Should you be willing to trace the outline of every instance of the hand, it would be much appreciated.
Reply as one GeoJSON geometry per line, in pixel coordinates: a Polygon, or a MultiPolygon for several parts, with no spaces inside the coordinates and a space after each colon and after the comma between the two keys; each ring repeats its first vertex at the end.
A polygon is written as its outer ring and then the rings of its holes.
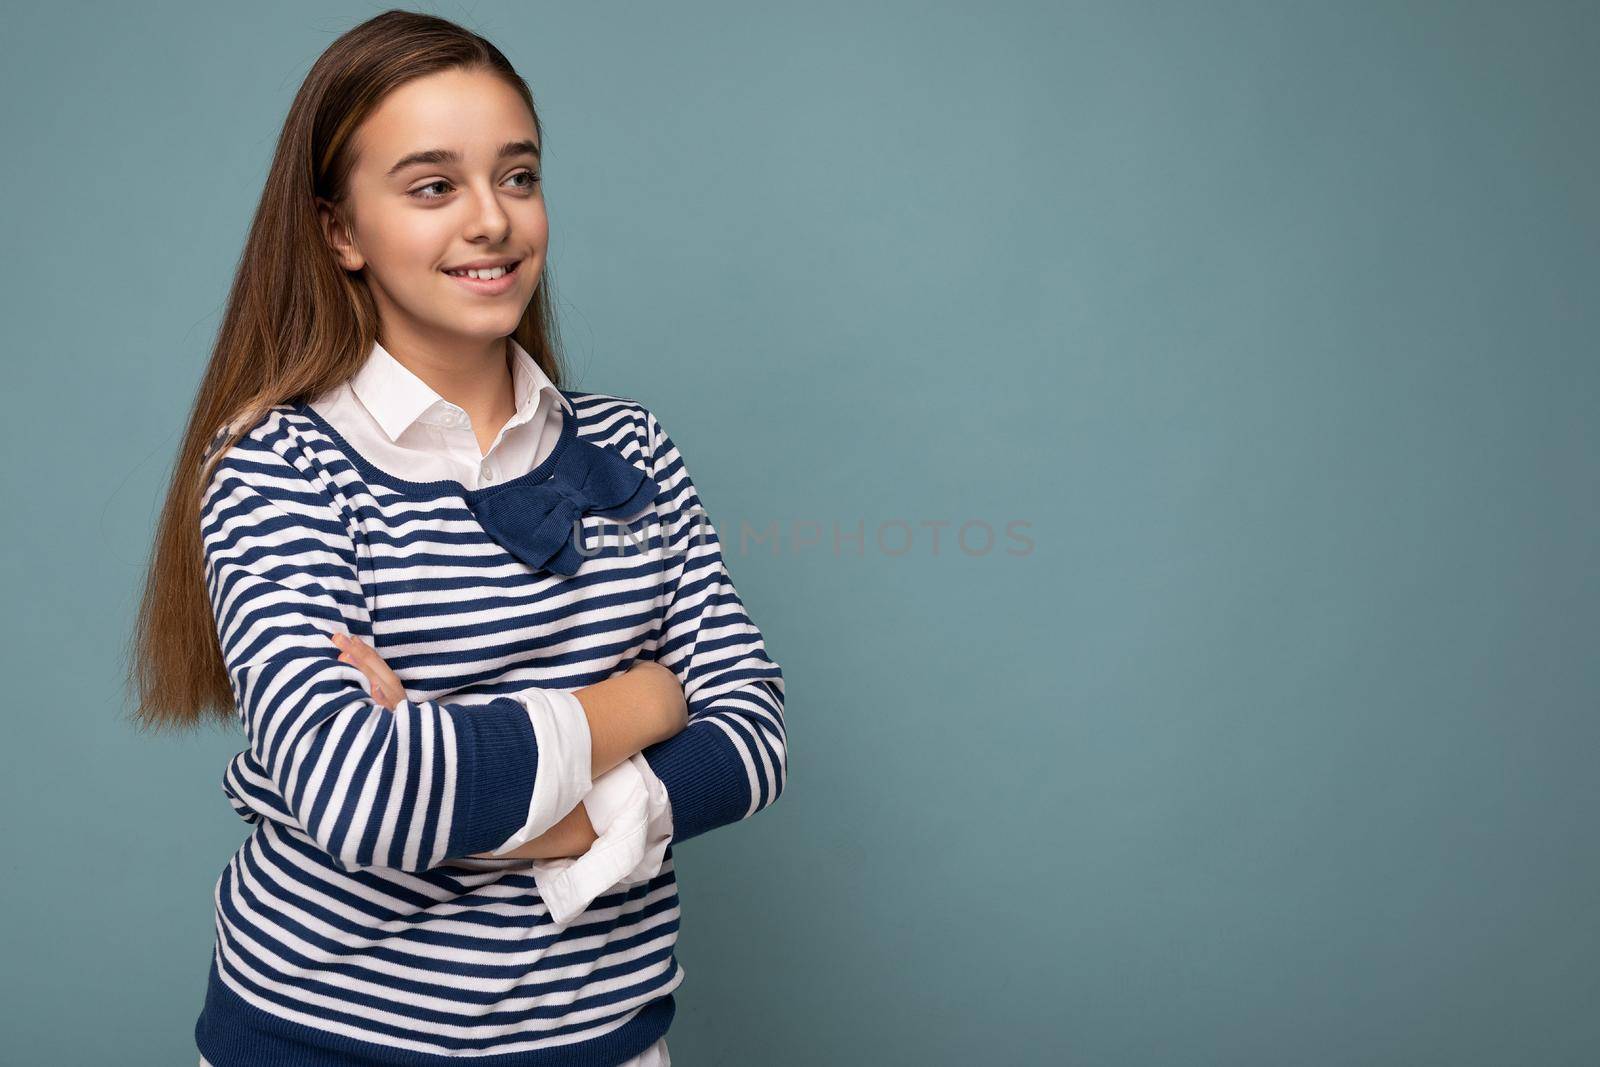
{"type": "Polygon", "coordinates": [[[392,711],[406,696],[402,682],[372,648],[360,639],[347,634],[336,634],[331,636],[332,641],[342,650],[339,660],[355,666],[366,676],[375,702],[392,711]]]}

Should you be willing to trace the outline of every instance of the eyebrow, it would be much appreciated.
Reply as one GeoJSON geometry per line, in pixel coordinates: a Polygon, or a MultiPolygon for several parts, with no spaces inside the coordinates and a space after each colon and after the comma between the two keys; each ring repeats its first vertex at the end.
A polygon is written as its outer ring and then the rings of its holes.
{"type": "MultiPolygon", "coordinates": [[[[391,177],[408,167],[421,164],[433,165],[449,163],[459,163],[461,159],[460,153],[451,149],[431,149],[411,153],[403,157],[389,169],[385,177],[391,177]]],[[[504,159],[524,155],[530,155],[537,159],[541,159],[539,146],[531,140],[517,140],[502,145],[497,154],[497,158],[504,159]]]]}

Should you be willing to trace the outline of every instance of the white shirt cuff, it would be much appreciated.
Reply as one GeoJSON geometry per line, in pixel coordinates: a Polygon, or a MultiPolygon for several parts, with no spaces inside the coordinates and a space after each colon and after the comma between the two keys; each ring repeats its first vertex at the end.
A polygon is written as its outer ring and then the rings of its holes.
{"type": "MultiPolygon", "coordinates": [[[[644,778],[651,800],[651,810],[650,814],[652,829],[652,846],[659,834],[665,842],[670,843],[673,828],[670,796],[666,787],[642,753],[636,753],[631,759],[644,778]]],[[[648,877],[654,877],[657,871],[652,871],[648,877]]]]}
{"type": "Polygon", "coordinates": [[[659,874],[671,836],[670,803],[664,784],[653,773],[641,754],[636,754],[598,778],[583,801],[598,838],[582,856],[533,862],[531,870],[554,923],[565,925],[584,912],[597,896],[610,890],[648,881],[659,874]]]}
{"type": "Polygon", "coordinates": [[[568,815],[592,790],[592,739],[586,714],[580,701],[571,692],[555,689],[529,689],[515,695],[526,705],[534,729],[538,761],[527,819],[524,826],[490,854],[496,855],[512,850],[544,833],[568,815]]]}

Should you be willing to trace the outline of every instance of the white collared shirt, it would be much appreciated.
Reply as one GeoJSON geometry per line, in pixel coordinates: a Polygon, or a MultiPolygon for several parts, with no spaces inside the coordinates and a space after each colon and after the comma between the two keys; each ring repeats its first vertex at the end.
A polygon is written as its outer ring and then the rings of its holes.
{"type": "MultiPolygon", "coordinates": [[[[437,393],[377,342],[363,365],[349,380],[310,402],[314,410],[331,424],[359,454],[381,468],[411,481],[453,480],[473,490],[525,474],[549,456],[560,435],[565,411],[575,416],[572,405],[524,348],[508,336],[516,411],[484,453],[466,412],[437,393]]],[[[569,923],[601,892],[656,877],[671,835],[671,810],[666,788],[639,752],[591,781],[591,737],[582,705],[570,692],[556,689],[528,689],[516,694],[528,706],[539,754],[539,768],[526,825],[493,852],[506,852],[547,831],[582,802],[599,838],[585,855],[533,863],[533,873],[554,921],[569,923]]]]}
{"type": "Polygon", "coordinates": [[[573,414],[572,405],[519,343],[507,338],[512,354],[512,375],[516,412],[499,432],[487,453],[480,454],[479,441],[466,411],[445,399],[376,342],[364,365],[344,384],[313,400],[311,406],[330,423],[367,459],[380,468],[412,481],[453,480],[475,490],[529,471],[552,452],[562,426],[561,408],[573,414]]]}

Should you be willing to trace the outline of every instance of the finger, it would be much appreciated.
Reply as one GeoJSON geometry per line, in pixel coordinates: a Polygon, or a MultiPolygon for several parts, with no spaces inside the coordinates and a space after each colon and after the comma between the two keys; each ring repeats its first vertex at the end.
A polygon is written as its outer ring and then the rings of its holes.
{"type": "Polygon", "coordinates": [[[380,656],[360,638],[346,634],[340,636],[338,643],[343,650],[339,659],[356,667],[367,679],[370,692],[379,704],[392,710],[396,702],[390,695],[390,690],[394,688],[388,681],[391,672],[380,656]]]}
{"type": "Polygon", "coordinates": [[[358,638],[346,643],[346,654],[350,656],[350,660],[363,670],[375,675],[380,674],[388,669],[381,657],[371,647],[364,644],[358,638]]]}
{"type": "Polygon", "coordinates": [[[365,673],[371,673],[373,667],[371,663],[358,659],[353,647],[346,645],[336,658],[340,661],[353,666],[365,673]]]}
{"type": "Polygon", "coordinates": [[[372,693],[384,706],[392,706],[391,692],[394,688],[392,674],[384,663],[374,655],[374,662],[359,662],[355,664],[368,679],[372,693]]]}
{"type": "Polygon", "coordinates": [[[378,674],[357,665],[367,681],[369,690],[373,698],[379,705],[392,710],[393,704],[388,695],[386,684],[378,674]]]}
{"type": "Polygon", "coordinates": [[[342,644],[345,649],[337,657],[338,661],[348,664],[358,670],[367,680],[369,689],[375,696],[379,696],[382,686],[377,669],[372,665],[358,661],[353,654],[353,650],[342,644]]]}
{"type": "Polygon", "coordinates": [[[372,648],[358,637],[346,634],[342,635],[339,643],[344,652],[356,659],[365,660],[376,655],[372,648]]]}
{"type": "Polygon", "coordinates": [[[371,671],[375,678],[389,678],[393,673],[381,656],[370,646],[357,637],[350,642],[349,649],[354,657],[354,661],[365,670],[371,671]]]}
{"type": "Polygon", "coordinates": [[[355,661],[349,653],[341,653],[338,658],[339,661],[347,664],[358,670],[367,680],[370,688],[375,687],[378,683],[378,676],[374,670],[368,666],[355,661]]]}

